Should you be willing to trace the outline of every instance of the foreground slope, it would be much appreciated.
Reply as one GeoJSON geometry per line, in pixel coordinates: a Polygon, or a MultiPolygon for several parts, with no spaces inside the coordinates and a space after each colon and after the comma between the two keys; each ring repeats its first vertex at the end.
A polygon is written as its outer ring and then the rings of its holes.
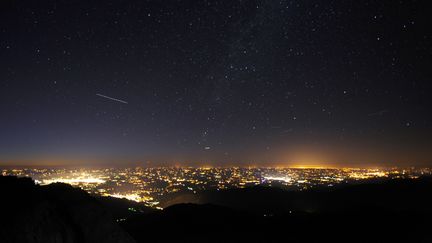
{"type": "Polygon", "coordinates": [[[0,236],[1,242],[38,242],[49,243],[54,242],[58,243],[87,242],[134,242],[133,238],[120,228],[100,202],[83,191],[65,184],[53,184],[46,186],[37,186],[30,178],[0,177],[0,192],[2,196],[1,201],[0,236]]]}

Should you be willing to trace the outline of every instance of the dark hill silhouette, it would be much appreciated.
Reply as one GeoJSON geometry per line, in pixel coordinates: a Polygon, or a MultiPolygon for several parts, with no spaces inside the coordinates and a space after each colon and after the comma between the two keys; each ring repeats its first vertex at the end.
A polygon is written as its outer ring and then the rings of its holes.
{"type": "Polygon", "coordinates": [[[29,178],[4,177],[0,176],[1,205],[0,232],[0,242],[39,242],[47,243],[54,242],[58,243],[69,242],[135,242],[130,236],[118,226],[108,211],[99,201],[80,189],[71,187],[70,185],[57,183],[46,186],[38,186],[29,178]]]}
{"type": "Polygon", "coordinates": [[[259,187],[242,189],[235,189],[224,191],[220,191],[204,192],[197,203],[211,203],[219,205],[232,207],[238,209],[257,211],[261,210],[278,213],[291,211],[314,212],[334,212],[376,210],[379,211],[409,211],[426,212],[430,213],[432,209],[432,181],[429,177],[422,180],[396,180],[384,181],[380,183],[363,184],[351,186],[333,190],[330,189],[326,190],[321,189],[305,191],[291,191],[287,192],[278,188],[259,187]]]}
{"type": "Polygon", "coordinates": [[[106,209],[108,209],[113,218],[117,220],[123,220],[132,216],[139,214],[148,214],[156,211],[156,209],[151,208],[144,205],[144,204],[129,200],[123,198],[105,197],[95,196],[98,202],[102,204],[106,209]]]}
{"type": "MultiPolygon", "coordinates": [[[[97,197],[93,197],[82,190],[69,185],[56,183],[46,186],[37,186],[30,178],[0,177],[0,188],[2,195],[0,226],[0,242],[171,242],[338,242],[432,242],[430,231],[432,227],[432,179],[378,181],[359,185],[303,191],[286,191],[278,188],[258,187],[198,193],[196,197],[187,197],[200,204],[179,204],[168,207],[161,211],[149,209],[141,204],[122,199],[97,197]],[[119,222],[114,219],[126,219],[119,222]]],[[[182,199],[173,197],[178,201],[182,199]]]]}
{"type": "Polygon", "coordinates": [[[162,211],[144,216],[135,216],[126,221],[121,225],[139,242],[145,242],[149,240],[153,242],[337,242],[432,242],[432,235],[428,233],[432,227],[432,181],[429,177],[417,180],[396,180],[376,182],[333,189],[323,189],[307,191],[286,191],[276,188],[258,187],[220,191],[203,192],[195,197],[195,202],[204,204],[182,204],[169,207],[162,211]],[[140,232],[153,232],[144,234],[140,232]]]}
{"type": "Polygon", "coordinates": [[[390,211],[411,211],[426,212],[431,213],[432,209],[432,178],[423,178],[419,180],[375,180],[360,184],[354,185],[347,185],[334,188],[320,188],[303,191],[289,191],[276,187],[269,187],[259,186],[240,189],[216,190],[202,192],[198,194],[187,193],[179,193],[170,197],[163,205],[165,207],[180,203],[213,204],[243,210],[264,213],[287,213],[291,211],[310,212],[334,212],[368,210],[390,211]]]}

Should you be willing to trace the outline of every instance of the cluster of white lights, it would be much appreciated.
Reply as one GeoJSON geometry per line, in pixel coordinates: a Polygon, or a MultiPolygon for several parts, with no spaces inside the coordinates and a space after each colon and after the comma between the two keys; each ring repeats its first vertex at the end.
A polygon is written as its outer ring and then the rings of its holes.
{"type": "Polygon", "coordinates": [[[105,183],[105,180],[99,178],[89,177],[78,177],[76,178],[56,178],[43,180],[41,184],[61,183],[65,183],[73,185],[76,185],[84,183],[85,184],[100,184],[105,183]]]}
{"type": "Polygon", "coordinates": [[[141,197],[137,194],[110,194],[109,196],[117,198],[122,198],[127,199],[133,201],[139,202],[142,201],[141,197]]]}
{"type": "Polygon", "coordinates": [[[282,181],[287,182],[287,183],[292,181],[292,179],[286,176],[285,177],[271,176],[264,176],[265,179],[271,181],[282,181]]]}

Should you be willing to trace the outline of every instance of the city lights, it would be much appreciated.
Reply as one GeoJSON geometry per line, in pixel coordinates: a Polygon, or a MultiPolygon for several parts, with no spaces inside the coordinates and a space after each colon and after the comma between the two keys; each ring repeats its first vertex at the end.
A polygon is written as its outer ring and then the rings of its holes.
{"type": "Polygon", "coordinates": [[[432,174],[431,169],[404,169],[392,168],[388,169],[330,168],[315,168],[249,167],[245,168],[239,167],[159,167],[149,168],[137,167],[135,168],[113,168],[91,169],[43,169],[27,168],[21,169],[1,169],[2,175],[14,175],[22,177],[32,177],[39,184],[44,185],[57,182],[70,184],[83,189],[91,194],[126,199],[146,204],[147,206],[159,208],[166,195],[174,193],[197,193],[201,191],[214,189],[219,190],[257,186],[278,186],[290,190],[305,190],[320,186],[332,187],[339,184],[378,178],[386,178],[390,179],[401,178],[410,178],[414,179],[424,175],[432,174]]]}

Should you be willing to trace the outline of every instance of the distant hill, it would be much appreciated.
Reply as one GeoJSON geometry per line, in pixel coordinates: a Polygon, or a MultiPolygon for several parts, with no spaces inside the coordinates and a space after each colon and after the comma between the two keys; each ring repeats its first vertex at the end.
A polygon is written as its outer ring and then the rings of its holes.
{"type": "Polygon", "coordinates": [[[119,221],[134,216],[134,215],[147,214],[157,211],[156,209],[148,207],[141,203],[129,200],[122,198],[109,197],[93,196],[103,207],[107,209],[114,219],[119,221]]]}
{"type": "Polygon", "coordinates": [[[425,178],[421,180],[392,180],[355,185],[333,189],[321,189],[301,191],[285,191],[281,189],[257,186],[252,188],[225,190],[227,191],[212,191],[204,192],[199,198],[197,203],[204,204],[209,203],[245,210],[280,213],[286,213],[290,211],[311,212],[355,212],[373,210],[382,212],[386,211],[390,212],[409,211],[432,213],[432,182],[431,178],[425,178]]]}
{"type": "Polygon", "coordinates": [[[35,242],[46,243],[99,242],[135,242],[127,233],[119,227],[107,209],[100,201],[92,197],[82,190],[66,184],[62,184],[58,183],[45,186],[37,186],[30,178],[19,178],[8,176],[6,177],[0,176],[1,209],[0,228],[0,242],[35,242]]]}
{"type": "Polygon", "coordinates": [[[240,189],[214,190],[205,191],[195,194],[188,192],[173,194],[166,198],[161,206],[168,207],[172,205],[185,203],[204,204],[210,204],[228,207],[236,209],[263,213],[267,212],[280,213],[286,213],[291,211],[302,212],[331,212],[354,211],[370,210],[389,211],[409,211],[426,212],[431,213],[432,209],[432,178],[427,178],[429,177],[415,180],[405,179],[381,180],[372,180],[366,183],[351,185],[350,184],[337,187],[322,187],[301,191],[285,190],[278,187],[258,186],[240,189]]]}
{"type": "MultiPolygon", "coordinates": [[[[277,188],[261,187],[216,191],[209,191],[198,194],[193,198],[188,194],[186,199],[200,204],[179,204],[171,206],[162,211],[143,216],[137,215],[122,223],[123,227],[139,242],[145,242],[149,240],[153,242],[337,242],[432,242],[432,236],[429,232],[432,227],[432,181],[430,177],[416,180],[392,180],[325,190],[323,189],[307,191],[286,191],[277,188]],[[143,232],[152,232],[152,234],[142,233],[143,232]]],[[[181,197],[173,200],[182,201],[181,197]]]]}

